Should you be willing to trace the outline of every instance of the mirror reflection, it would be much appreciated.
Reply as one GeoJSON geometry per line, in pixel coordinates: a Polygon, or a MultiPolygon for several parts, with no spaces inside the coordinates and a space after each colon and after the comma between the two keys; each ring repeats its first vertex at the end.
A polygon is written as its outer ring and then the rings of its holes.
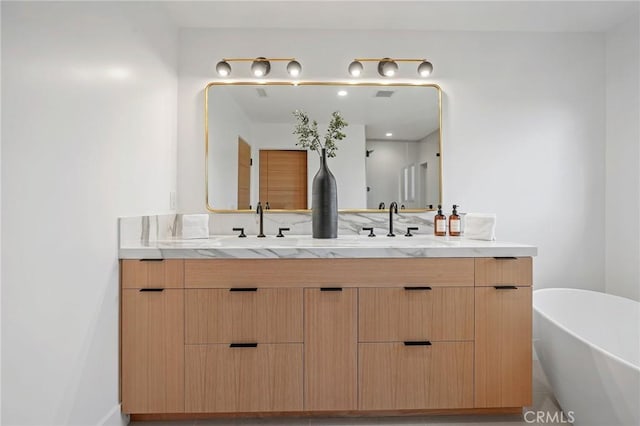
{"type": "Polygon", "coordinates": [[[347,137],[339,142],[336,157],[328,159],[328,165],[337,180],[339,208],[345,210],[383,208],[393,200],[406,209],[429,209],[441,202],[441,174],[440,89],[433,85],[393,84],[349,84],[304,82],[297,85],[282,82],[264,84],[244,83],[211,83],[206,90],[207,164],[207,208],[214,210],[239,210],[254,209],[259,201],[270,209],[298,210],[311,208],[311,183],[320,163],[317,153],[300,149],[296,144],[294,110],[302,110],[309,114],[310,119],[318,121],[320,135],[324,134],[333,111],[339,111],[349,125],[343,130],[347,137]]]}

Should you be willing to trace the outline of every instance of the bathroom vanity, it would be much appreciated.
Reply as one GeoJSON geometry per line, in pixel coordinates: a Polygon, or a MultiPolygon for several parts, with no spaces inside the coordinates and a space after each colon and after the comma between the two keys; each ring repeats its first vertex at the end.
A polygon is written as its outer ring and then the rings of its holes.
{"type": "Polygon", "coordinates": [[[306,237],[269,238],[265,239],[224,237],[198,241],[170,241],[135,247],[121,247],[121,386],[122,410],[138,420],[243,415],[352,415],[442,413],[516,413],[532,402],[531,308],[532,256],[536,255],[535,247],[505,243],[429,237],[372,240],[360,235],[336,240],[313,240],[306,237]]]}

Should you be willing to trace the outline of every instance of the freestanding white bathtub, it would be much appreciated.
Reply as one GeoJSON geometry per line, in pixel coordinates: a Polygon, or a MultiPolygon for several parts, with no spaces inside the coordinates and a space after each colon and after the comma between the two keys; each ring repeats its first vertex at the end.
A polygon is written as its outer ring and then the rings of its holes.
{"type": "Polygon", "coordinates": [[[640,425],[640,303],[624,298],[603,293],[575,289],[555,288],[538,290],[533,292],[534,318],[534,345],[542,367],[552,387],[555,396],[567,417],[575,419],[574,424],[580,426],[636,426],[640,425]]]}

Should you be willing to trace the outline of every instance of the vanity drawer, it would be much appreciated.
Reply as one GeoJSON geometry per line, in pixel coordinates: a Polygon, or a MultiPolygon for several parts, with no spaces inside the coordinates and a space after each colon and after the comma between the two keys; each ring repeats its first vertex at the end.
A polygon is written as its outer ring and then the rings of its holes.
{"type": "Polygon", "coordinates": [[[133,289],[142,288],[184,288],[184,260],[180,259],[153,259],[141,260],[127,259],[121,261],[121,287],[133,289]]]}
{"type": "Polygon", "coordinates": [[[427,409],[473,408],[473,342],[435,342],[428,346],[414,345],[409,346],[404,343],[359,343],[359,410],[427,409]]]}
{"type": "Polygon", "coordinates": [[[474,340],[474,287],[427,287],[408,286],[404,288],[359,288],[359,342],[396,342],[410,340],[429,340],[433,341],[452,340],[474,340]]]}
{"type": "Polygon", "coordinates": [[[232,347],[228,344],[216,345],[186,345],[185,350],[185,412],[200,412],[213,413],[285,411],[298,411],[303,409],[303,344],[258,344],[254,347],[232,347]]]}
{"type": "Polygon", "coordinates": [[[393,258],[371,259],[364,258],[344,259],[326,259],[185,259],[185,288],[227,288],[231,286],[259,286],[264,288],[285,287],[318,287],[331,286],[354,287],[401,287],[407,285],[456,286],[474,285],[474,258],[393,258]]]}
{"type": "Polygon", "coordinates": [[[291,288],[233,288],[229,289],[185,289],[185,339],[187,344],[223,343],[240,342],[278,343],[303,342],[303,289],[291,288]]]}
{"type": "Polygon", "coordinates": [[[532,257],[522,257],[518,258],[512,257],[505,257],[503,258],[475,258],[475,286],[482,286],[507,285],[524,286],[532,286],[532,257]]]}

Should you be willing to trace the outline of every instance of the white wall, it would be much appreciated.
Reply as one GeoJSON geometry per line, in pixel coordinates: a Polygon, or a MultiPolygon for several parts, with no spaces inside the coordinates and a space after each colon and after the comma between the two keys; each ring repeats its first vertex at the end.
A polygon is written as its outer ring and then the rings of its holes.
{"type": "Polygon", "coordinates": [[[435,130],[420,141],[419,142],[418,164],[419,168],[423,164],[427,163],[426,176],[426,197],[420,197],[420,207],[431,205],[436,208],[439,202],[440,186],[440,158],[438,155],[440,151],[440,139],[439,130],[435,130]]]}
{"type": "MultiPolygon", "coordinates": [[[[347,66],[354,56],[367,57],[429,57],[435,68],[432,80],[443,87],[443,147],[444,205],[460,203],[465,211],[497,213],[497,237],[502,240],[529,243],[540,247],[534,271],[535,287],[567,286],[604,290],[605,65],[604,35],[595,33],[425,32],[400,31],[182,29],[180,34],[179,133],[180,139],[178,173],[179,209],[186,211],[203,211],[204,169],[202,165],[203,90],[207,82],[218,79],[214,73],[215,62],[226,56],[295,56],[302,62],[304,79],[347,80],[347,66]]],[[[287,77],[284,68],[274,63],[271,73],[274,79],[287,77]]],[[[414,68],[400,66],[399,78],[415,78],[414,68]]],[[[248,71],[237,65],[234,78],[248,78],[248,71]]],[[[366,67],[366,78],[375,78],[375,68],[366,67]]]]}
{"type": "MultiPolygon", "coordinates": [[[[253,139],[251,122],[237,102],[225,91],[216,92],[216,97],[209,100],[209,145],[209,203],[216,208],[225,209],[237,209],[238,202],[237,197],[238,184],[237,180],[238,172],[238,136],[242,137],[252,147],[252,157],[255,149],[253,139]]],[[[252,171],[252,176],[257,169],[253,166],[252,171]]]]}
{"type": "Polygon", "coordinates": [[[606,292],[640,300],[640,110],[639,104],[640,92],[640,44],[639,19],[637,15],[606,34],[606,283],[606,292]]]}
{"type": "Polygon", "coordinates": [[[152,214],[169,211],[169,192],[176,189],[177,30],[162,16],[143,3],[74,2],[66,3],[2,2],[2,312],[2,425],[70,425],[121,424],[118,403],[118,297],[117,216],[152,214]]]}
{"type": "Polygon", "coordinates": [[[367,186],[371,188],[367,195],[367,208],[376,209],[382,201],[388,209],[391,202],[395,201],[400,205],[404,204],[408,208],[416,207],[404,200],[403,187],[403,168],[412,165],[419,167],[416,163],[419,148],[417,142],[413,141],[371,140],[366,141],[366,150],[372,151],[366,161],[367,186]]]}
{"type": "MultiPolygon", "coordinates": [[[[365,130],[363,125],[350,123],[343,131],[346,136],[342,141],[336,142],[337,146],[336,157],[327,159],[327,163],[338,184],[338,207],[345,209],[355,209],[366,208],[366,190],[364,158],[365,144],[365,130]]],[[[255,123],[252,127],[252,150],[253,160],[251,200],[252,205],[257,205],[259,194],[259,149],[300,149],[295,144],[297,139],[292,133],[293,125],[288,123],[284,124],[274,123],[255,123]]],[[[311,191],[313,179],[318,171],[321,160],[315,151],[309,151],[307,159],[308,191],[308,207],[311,208],[312,200],[312,195],[311,191]]],[[[328,124],[320,122],[318,126],[321,135],[323,135],[328,124]]]]}

